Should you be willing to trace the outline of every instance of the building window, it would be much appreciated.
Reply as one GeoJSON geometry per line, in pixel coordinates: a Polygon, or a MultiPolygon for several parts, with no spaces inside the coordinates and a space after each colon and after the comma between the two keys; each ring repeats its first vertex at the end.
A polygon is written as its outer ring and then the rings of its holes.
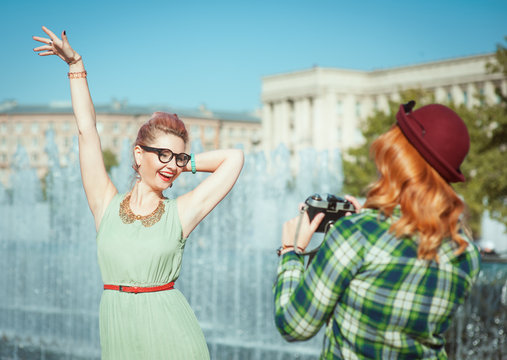
{"type": "Polygon", "coordinates": [[[113,141],[113,145],[116,149],[118,146],[119,142],[118,138],[114,138],[113,141]]]}
{"type": "Polygon", "coordinates": [[[0,126],[0,130],[2,133],[6,133],[7,131],[7,125],[4,123],[3,122],[0,126]]]}
{"type": "Polygon", "coordinates": [[[64,145],[65,147],[69,147],[70,143],[70,138],[66,136],[64,139],[64,145]]]}
{"type": "Polygon", "coordinates": [[[16,122],[16,131],[17,133],[21,133],[23,129],[21,128],[23,128],[22,124],[18,122],[17,124],[16,122]]]}
{"type": "Polygon", "coordinates": [[[448,92],[447,95],[447,100],[450,104],[452,101],[452,96],[451,92],[448,92]]]}
{"type": "Polygon", "coordinates": [[[6,163],[7,161],[7,155],[6,154],[2,154],[1,158],[2,162],[6,163]]]}
{"type": "Polygon", "coordinates": [[[359,117],[361,116],[361,104],[360,102],[356,102],[355,107],[356,116],[359,117]]]}
{"type": "Polygon", "coordinates": [[[468,103],[468,95],[467,91],[463,91],[463,101],[466,106],[468,103]]]}
{"type": "Polygon", "coordinates": [[[191,135],[196,136],[196,137],[200,135],[200,127],[197,125],[192,125],[190,128],[191,135]]]}
{"type": "Polygon", "coordinates": [[[205,129],[205,137],[208,139],[213,138],[215,135],[215,131],[213,127],[209,126],[208,125],[205,129]]]}
{"type": "Polygon", "coordinates": [[[37,153],[33,153],[32,156],[32,161],[34,162],[38,161],[38,157],[37,153]]]}
{"type": "Polygon", "coordinates": [[[70,126],[69,122],[65,122],[63,123],[62,124],[62,130],[66,132],[70,130],[70,126]]]}
{"type": "Polygon", "coordinates": [[[127,133],[130,133],[134,131],[134,124],[132,122],[128,122],[126,126],[126,129],[127,133]]]}
{"type": "Polygon", "coordinates": [[[115,122],[114,124],[113,122],[113,131],[114,133],[118,133],[120,129],[120,128],[119,124],[115,122]]]}
{"type": "Polygon", "coordinates": [[[39,128],[39,123],[35,122],[33,124],[32,122],[31,129],[32,133],[36,134],[37,132],[38,134],[39,128]]]}
{"type": "Polygon", "coordinates": [[[38,138],[36,137],[35,136],[32,140],[32,145],[33,147],[37,147],[39,144],[38,138]]]}
{"type": "Polygon", "coordinates": [[[338,102],[337,100],[336,107],[336,112],[338,116],[339,114],[339,116],[343,115],[343,105],[341,100],[339,100],[338,102]]]}

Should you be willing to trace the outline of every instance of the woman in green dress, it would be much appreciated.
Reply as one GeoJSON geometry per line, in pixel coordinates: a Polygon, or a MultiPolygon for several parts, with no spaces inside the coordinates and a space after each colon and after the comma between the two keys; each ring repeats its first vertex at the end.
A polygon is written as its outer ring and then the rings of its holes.
{"type": "Polygon", "coordinates": [[[79,153],[82,180],[88,203],[94,217],[97,233],[98,259],[104,285],[100,306],[100,337],[103,359],[208,359],[209,355],[205,339],[195,316],[185,298],[173,285],[179,274],[182,255],[186,239],[192,231],[228,193],[236,182],[243,165],[243,153],[239,150],[216,150],[195,155],[186,153],[188,134],[182,121],[174,114],[156,112],[139,130],[134,149],[134,168],[138,176],[133,188],[126,194],[119,194],[105,170],[96,123],[96,117],[87,82],[83,59],[69,44],[64,30],[60,38],[47,28],[43,28],[48,37],[32,37],[43,45],[33,49],[41,56],[57,55],[68,64],[72,103],[78,129],[79,153]],[[163,191],[170,188],[181,172],[210,172],[209,176],[191,191],[175,199],[164,199],[163,191]]]}

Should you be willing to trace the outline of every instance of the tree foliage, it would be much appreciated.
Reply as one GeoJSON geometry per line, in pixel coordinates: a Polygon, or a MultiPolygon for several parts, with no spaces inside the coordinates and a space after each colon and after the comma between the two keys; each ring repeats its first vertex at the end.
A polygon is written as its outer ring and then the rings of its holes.
{"type": "MultiPolygon", "coordinates": [[[[498,102],[490,104],[483,97],[479,97],[477,105],[472,108],[468,108],[464,105],[446,104],[457,112],[467,125],[471,140],[470,152],[460,168],[468,182],[453,185],[454,189],[462,196],[467,205],[467,220],[476,238],[480,236],[480,224],[483,213],[487,210],[491,217],[507,225],[507,168],[506,164],[507,146],[507,95],[502,93],[501,89],[497,87],[498,102]]],[[[369,152],[370,145],[378,136],[388,130],[395,122],[395,115],[400,104],[409,100],[416,100],[417,108],[434,102],[432,94],[418,89],[401,92],[401,101],[389,103],[390,113],[377,111],[360,125],[365,142],[360,146],[349,150],[344,157],[344,165],[345,177],[344,188],[347,193],[365,196],[367,185],[376,180],[377,175],[374,163],[371,159],[369,152]]],[[[507,50],[503,45],[498,45],[496,55],[496,62],[487,66],[488,71],[502,74],[507,78],[507,50]]]]}
{"type": "Polygon", "coordinates": [[[110,149],[106,149],[101,153],[103,154],[104,164],[107,172],[109,173],[111,168],[118,165],[118,160],[115,154],[110,149]]]}

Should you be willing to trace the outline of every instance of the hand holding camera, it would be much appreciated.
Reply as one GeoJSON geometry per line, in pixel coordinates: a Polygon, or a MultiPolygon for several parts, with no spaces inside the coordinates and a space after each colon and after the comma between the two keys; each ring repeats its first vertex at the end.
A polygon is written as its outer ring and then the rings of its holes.
{"type": "Polygon", "coordinates": [[[357,200],[351,196],[346,196],[343,198],[330,194],[326,194],[322,196],[318,194],[313,194],[306,199],[304,204],[301,204],[300,209],[301,213],[296,217],[286,222],[283,227],[282,238],[282,246],[278,251],[279,255],[289,251],[295,251],[302,254],[307,255],[315,254],[319,247],[310,251],[305,251],[312,237],[315,232],[327,232],[334,223],[340,218],[349,215],[360,210],[361,206],[357,200]]]}
{"type": "Polygon", "coordinates": [[[344,198],[336,196],[332,194],[327,194],[324,196],[317,194],[313,194],[306,199],[305,203],[307,207],[307,210],[310,221],[315,217],[315,215],[321,212],[325,214],[324,218],[315,232],[322,232],[326,233],[333,224],[340,218],[356,211],[356,209],[352,202],[344,198]]]}

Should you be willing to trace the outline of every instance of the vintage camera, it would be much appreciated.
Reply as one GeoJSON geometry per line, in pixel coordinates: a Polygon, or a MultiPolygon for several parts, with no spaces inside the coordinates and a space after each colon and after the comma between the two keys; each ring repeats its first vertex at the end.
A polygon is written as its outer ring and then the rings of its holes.
{"type": "Polygon", "coordinates": [[[317,213],[324,211],[325,215],[316,232],[327,232],[332,225],[340,218],[346,215],[347,212],[355,212],[355,209],[352,203],[345,199],[331,194],[326,194],[322,196],[318,194],[313,194],[306,199],[305,202],[310,221],[314,218],[317,213]]]}

